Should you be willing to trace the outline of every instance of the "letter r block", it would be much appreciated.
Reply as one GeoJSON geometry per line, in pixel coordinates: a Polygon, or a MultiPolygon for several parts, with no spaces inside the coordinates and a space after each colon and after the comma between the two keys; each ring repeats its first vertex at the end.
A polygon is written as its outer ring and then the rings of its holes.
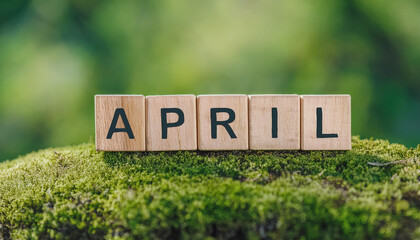
{"type": "Polygon", "coordinates": [[[147,96],[146,99],[147,112],[146,117],[147,121],[146,140],[146,147],[147,151],[167,151],[190,150],[197,150],[197,135],[196,112],[196,97],[193,95],[162,95],[160,96],[147,96]]]}
{"type": "Polygon", "coordinates": [[[96,149],[99,151],[145,151],[145,99],[143,95],[95,95],[95,115],[96,149]]]}
{"type": "Polygon", "coordinates": [[[250,149],[255,150],[300,150],[300,99],[298,95],[290,95],[274,94],[272,95],[249,95],[249,139],[250,149]]]}
{"type": "Polygon", "coordinates": [[[301,98],[301,146],[302,150],[351,150],[351,99],[350,95],[303,95],[301,98]]]}
{"type": "Polygon", "coordinates": [[[197,99],[198,138],[198,150],[248,150],[248,96],[244,95],[199,95],[197,99]]]}

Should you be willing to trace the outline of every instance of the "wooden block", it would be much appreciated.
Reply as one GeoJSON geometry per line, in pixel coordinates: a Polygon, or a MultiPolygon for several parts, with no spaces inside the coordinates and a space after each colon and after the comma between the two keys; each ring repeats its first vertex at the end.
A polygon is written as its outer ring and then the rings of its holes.
{"type": "Polygon", "coordinates": [[[351,150],[351,99],[350,95],[303,95],[301,98],[301,146],[302,150],[351,150]]]}
{"type": "Polygon", "coordinates": [[[146,140],[147,151],[165,151],[188,150],[197,150],[197,135],[196,112],[196,97],[193,95],[169,95],[167,96],[147,96],[146,99],[147,112],[146,117],[147,121],[146,140]]]}
{"type": "Polygon", "coordinates": [[[95,95],[95,117],[96,139],[96,149],[99,151],[145,151],[145,98],[141,95],[95,95]]]}
{"type": "Polygon", "coordinates": [[[248,97],[245,95],[201,95],[197,97],[198,140],[198,150],[248,150],[248,97]]]}
{"type": "Polygon", "coordinates": [[[298,95],[249,95],[249,141],[250,149],[255,150],[295,150],[300,149],[300,99],[298,95]]]}

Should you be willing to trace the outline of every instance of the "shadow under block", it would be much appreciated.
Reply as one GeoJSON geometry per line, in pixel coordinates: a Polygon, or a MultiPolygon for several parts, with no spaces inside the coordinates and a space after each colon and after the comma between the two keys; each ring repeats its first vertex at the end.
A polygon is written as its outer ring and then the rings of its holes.
{"type": "Polygon", "coordinates": [[[95,95],[95,113],[96,147],[98,151],[145,151],[145,98],[141,95],[95,95]]]}
{"type": "Polygon", "coordinates": [[[147,151],[165,151],[188,150],[197,150],[197,135],[196,112],[196,99],[195,95],[168,95],[166,96],[146,96],[146,110],[147,108],[146,117],[147,121],[146,136],[146,147],[147,151]]]}
{"type": "Polygon", "coordinates": [[[351,150],[351,99],[350,95],[303,95],[301,98],[301,150],[351,150]]]}
{"type": "Polygon", "coordinates": [[[296,150],[300,149],[300,99],[298,95],[249,95],[249,147],[253,150],[296,150]]]}
{"type": "Polygon", "coordinates": [[[248,96],[244,95],[199,95],[197,99],[198,138],[198,150],[248,150],[248,96]]]}

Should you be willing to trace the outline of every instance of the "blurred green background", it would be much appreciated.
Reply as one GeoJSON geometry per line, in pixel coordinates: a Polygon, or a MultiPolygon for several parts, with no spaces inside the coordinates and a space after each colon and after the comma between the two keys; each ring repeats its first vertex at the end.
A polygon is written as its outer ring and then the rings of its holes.
{"type": "Polygon", "coordinates": [[[384,138],[413,147],[420,143],[420,6],[419,0],[389,1],[372,0],[268,1],[151,1],[117,0],[112,1],[84,0],[5,0],[0,2],[0,161],[42,148],[86,142],[94,138],[94,94],[145,94],[266,93],[326,94],[331,93],[348,93],[352,95],[352,134],[364,137],[384,138]]]}

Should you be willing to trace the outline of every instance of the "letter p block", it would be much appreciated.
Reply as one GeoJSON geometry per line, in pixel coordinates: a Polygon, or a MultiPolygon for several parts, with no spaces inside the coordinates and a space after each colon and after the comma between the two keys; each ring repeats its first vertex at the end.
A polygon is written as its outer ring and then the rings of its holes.
{"type": "Polygon", "coordinates": [[[160,96],[147,96],[146,99],[147,112],[146,116],[147,120],[146,147],[147,151],[167,151],[190,150],[197,150],[196,98],[194,95],[162,95],[160,96]]]}
{"type": "Polygon", "coordinates": [[[145,151],[145,99],[143,95],[95,95],[95,120],[96,142],[96,147],[98,151],[145,151]]]}
{"type": "Polygon", "coordinates": [[[248,150],[248,96],[244,95],[201,95],[197,97],[198,138],[198,150],[248,150]]]}

